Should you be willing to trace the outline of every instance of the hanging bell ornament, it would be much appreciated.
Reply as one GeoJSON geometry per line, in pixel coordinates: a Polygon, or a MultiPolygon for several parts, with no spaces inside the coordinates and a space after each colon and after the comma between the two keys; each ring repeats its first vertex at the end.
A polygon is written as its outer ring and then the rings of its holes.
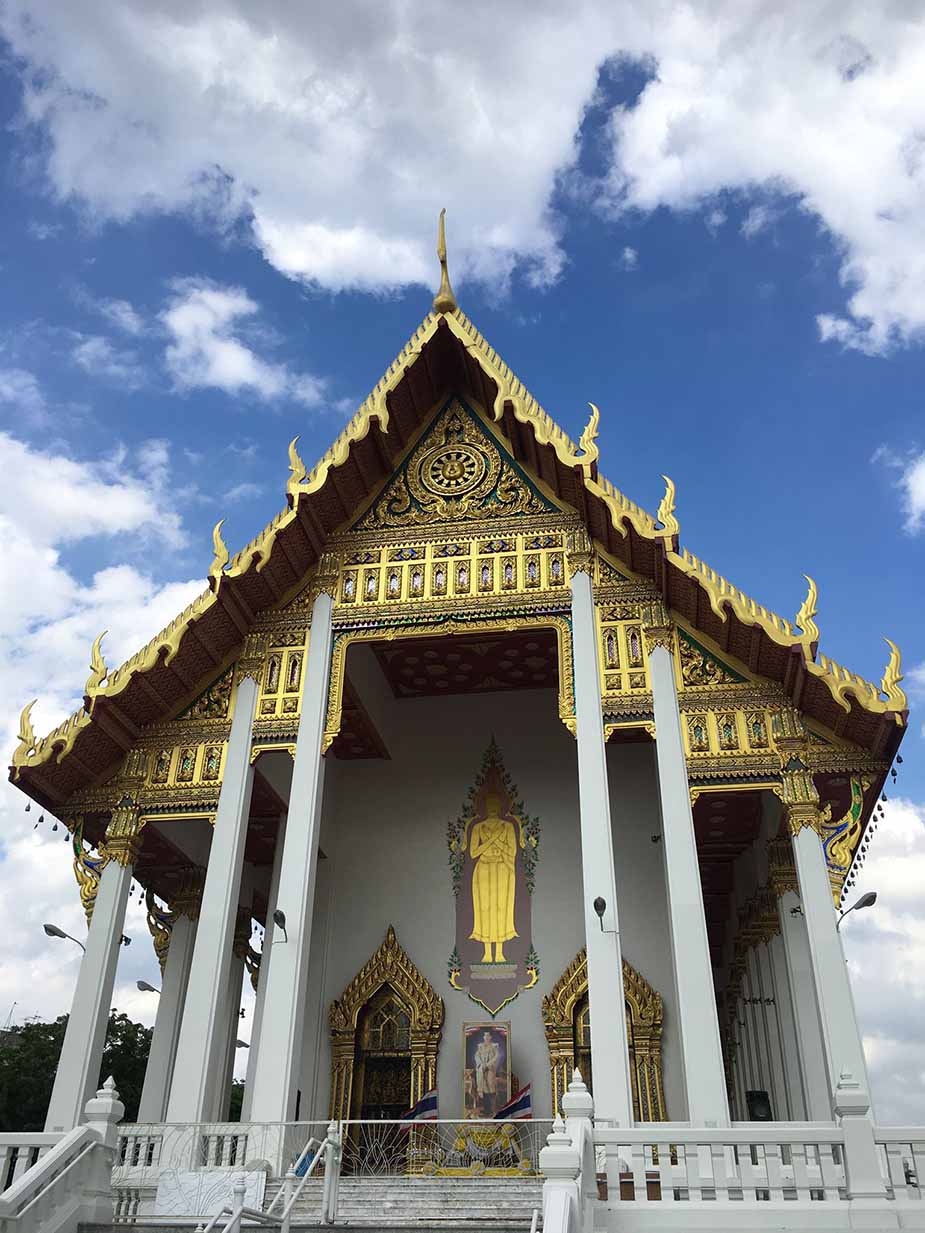
{"type": "Polygon", "coordinates": [[[25,806],[25,812],[27,813],[31,811],[31,801],[27,801],[27,802],[25,806]]]}
{"type": "Polygon", "coordinates": [[[58,824],[56,820],[53,825],[52,829],[53,833],[58,831],[58,824]]]}

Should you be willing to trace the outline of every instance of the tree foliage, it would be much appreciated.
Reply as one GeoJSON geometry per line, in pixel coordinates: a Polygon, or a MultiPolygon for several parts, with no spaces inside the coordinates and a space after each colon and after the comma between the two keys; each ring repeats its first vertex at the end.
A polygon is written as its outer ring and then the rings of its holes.
{"type": "MultiPolygon", "coordinates": [[[[0,1132],[42,1131],[68,1018],[65,1014],[50,1022],[34,1020],[12,1028],[0,1036],[0,1132]]],[[[152,1030],[134,1022],[114,1009],[110,1014],[99,1082],[112,1075],[126,1110],[124,1121],[136,1121],[152,1030]]]]}

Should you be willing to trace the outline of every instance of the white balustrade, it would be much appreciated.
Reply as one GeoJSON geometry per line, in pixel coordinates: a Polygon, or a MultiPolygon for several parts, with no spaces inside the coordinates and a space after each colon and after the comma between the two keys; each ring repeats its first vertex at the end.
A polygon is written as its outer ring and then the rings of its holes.
{"type": "Polygon", "coordinates": [[[62,1133],[25,1132],[0,1134],[0,1193],[5,1191],[64,1137],[62,1133]]]}
{"type": "Polygon", "coordinates": [[[890,1128],[876,1127],[875,1140],[883,1155],[890,1193],[897,1204],[922,1204],[923,1215],[925,1210],[925,1128],[890,1128]]]}

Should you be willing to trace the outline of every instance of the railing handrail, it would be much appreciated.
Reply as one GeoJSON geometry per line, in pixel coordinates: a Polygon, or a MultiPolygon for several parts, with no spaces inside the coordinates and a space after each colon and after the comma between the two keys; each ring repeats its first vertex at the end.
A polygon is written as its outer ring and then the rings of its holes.
{"type": "Polygon", "coordinates": [[[92,1145],[99,1142],[95,1133],[86,1125],[80,1125],[64,1135],[36,1164],[26,1171],[5,1191],[0,1196],[0,1218],[15,1218],[17,1213],[14,1209],[20,1210],[38,1193],[53,1181],[58,1172],[63,1170],[63,1163],[87,1141],[92,1145]]]}
{"type": "MultiPolygon", "coordinates": [[[[298,1170],[305,1158],[312,1145],[317,1144],[318,1148],[308,1168],[300,1177],[297,1193],[300,1194],[305,1181],[312,1173],[329,1139],[319,1141],[312,1137],[305,1146],[297,1159],[284,1176],[283,1183],[291,1175],[298,1175],[298,1170]]],[[[284,1194],[285,1190],[283,1185],[278,1191],[276,1195],[266,1210],[267,1214],[271,1213],[279,1200],[284,1194]]],[[[284,1206],[284,1214],[287,1207],[284,1206]]]]}
{"type": "Polygon", "coordinates": [[[680,1127],[665,1123],[651,1123],[651,1128],[595,1127],[594,1138],[595,1144],[601,1146],[618,1146],[676,1144],[713,1145],[759,1145],[763,1142],[790,1145],[822,1143],[841,1145],[845,1142],[842,1128],[832,1125],[812,1127],[797,1127],[766,1123],[755,1123],[756,1130],[746,1130],[739,1127],[717,1128],[680,1127]]]}
{"type": "Polygon", "coordinates": [[[886,1127],[874,1126],[874,1140],[879,1143],[907,1143],[920,1142],[925,1143],[925,1127],[921,1126],[915,1127],[886,1127]]]}
{"type": "Polygon", "coordinates": [[[473,1118],[459,1117],[455,1118],[421,1119],[413,1121],[405,1119],[342,1119],[338,1124],[342,1126],[358,1125],[379,1126],[398,1125],[410,1128],[420,1128],[436,1125],[452,1125],[456,1126],[469,1125],[499,1126],[515,1122],[527,1124],[553,1124],[553,1118],[473,1118]]]}
{"type": "Polygon", "coordinates": [[[53,1146],[66,1136],[61,1132],[0,1132],[0,1148],[9,1147],[20,1147],[53,1146]]]}
{"type": "Polygon", "coordinates": [[[60,1183],[86,1156],[97,1148],[103,1148],[97,1139],[86,1143],[83,1147],[60,1172],[55,1174],[44,1189],[38,1191],[20,1211],[14,1214],[4,1217],[5,1220],[22,1220],[33,1206],[42,1199],[47,1189],[60,1183]]]}

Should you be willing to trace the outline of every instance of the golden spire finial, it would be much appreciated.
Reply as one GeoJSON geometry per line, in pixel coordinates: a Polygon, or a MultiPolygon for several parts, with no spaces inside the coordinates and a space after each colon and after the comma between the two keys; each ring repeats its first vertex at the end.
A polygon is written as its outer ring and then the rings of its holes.
{"type": "Polygon", "coordinates": [[[213,530],[213,543],[214,555],[212,564],[209,570],[209,578],[216,581],[220,578],[229,559],[229,553],[221,534],[221,529],[224,522],[224,518],[217,522],[213,530]]]}
{"type": "Polygon", "coordinates": [[[819,630],[814,619],[817,611],[817,604],[818,592],[816,583],[810,576],[804,575],[808,585],[808,593],[796,616],[796,624],[811,642],[819,642],[819,630]]]}
{"type": "Polygon", "coordinates": [[[91,649],[90,666],[91,671],[85,685],[85,696],[92,696],[98,689],[102,682],[106,678],[108,671],[101,649],[102,641],[108,631],[102,631],[95,640],[91,649]]]}
{"type": "Polygon", "coordinates": [[[288,448],[289,466],[290,475],[287,481],[287,495],[291,498],[305,478],[306,469],[297,449],[298,435],[291,440],[288,448]]]}
{"type": "Polygon", "coordinates": [[[445,232],[445,219],[446,209],[442,208],[440,213],[438,228],[438,242],[437,253],[441,268],[441,279],[440,286],[433,302],[433,311],[442,314],[455,311],[458,306],[450,283],[447,266],[447,256],[445,232]]]}
{"type": "Polygon", "coordinates": [[[23,755],[27,754],[37,744],[31,719],[32,708],[36,705],[36,698],[23,708],[20,718],[19,736],[20,745],[16,752],[23,755]]]}

